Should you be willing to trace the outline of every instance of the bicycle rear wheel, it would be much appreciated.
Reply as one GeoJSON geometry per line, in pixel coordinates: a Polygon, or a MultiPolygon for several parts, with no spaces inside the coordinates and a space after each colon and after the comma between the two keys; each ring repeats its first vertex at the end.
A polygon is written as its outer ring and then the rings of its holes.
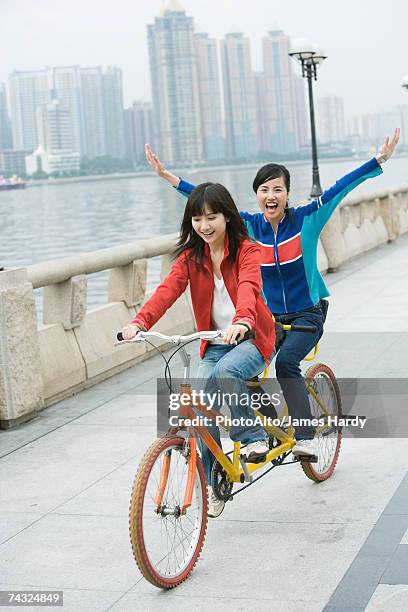
{"type": "Polygon", "coordinates": [[[173,588],[185,580],[194,568],[202,548],[205,536],[207,523],[207,494],[204,471],[200,458],[196,456],[196,471],[192,503],[183,516],[180,511],[184,501],[188,471],[188,459],[185,455],[184,439],[177,436],[161,438],[152,444],[141,461],[133,486],[129,514],[129,525],[132,548],[136,562],[144,577],[157,587],[166,588],[173,588]],[[159,512],[155,499],[163,473],[168,474],[159,512]]]}
{"type": "MultiPolygon", "coordinates": [[[[342,414],[341,396],[337,381],[333,372],[327,365],[319,363],[313,366],[308,369],[305,375],[306,382],[315,392],[324,406],[325,410],[323,410],[314,397],[309,393],[312,417],[327,420],[327,414],[333,417],[341,418],[342,414]]],[[[301,462],[302,468],[307,477],[316,482],[320,482],[326,480],[332,475],[338,460],[341,445],[342,435],[341,430],[337,427],[327,422],[319,431],[316,435],[318,443],[318,459],[317,463],[301,462]]]]}

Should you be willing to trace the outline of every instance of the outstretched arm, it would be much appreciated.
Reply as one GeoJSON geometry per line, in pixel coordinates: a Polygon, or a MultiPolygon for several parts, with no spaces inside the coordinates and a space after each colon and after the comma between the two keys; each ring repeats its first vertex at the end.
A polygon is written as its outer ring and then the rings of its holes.
{"type": "Polygon", "coordinates": [[[163,178],[179,191],[183,195],[188,198],[188,197],[195,187],[195,185],[187,182],[175,175],[165,168],[165,167],[158,157],[156,153],[152,152],[150,145],[146,143],[145,150],[146,159],[150,166],[159,177],[163,178]]]}
{"type": "Polygon", "coordinates": [[[387,136],[381,148],[379,153],[376,157],[379,164],[383,163],[389,159],[393,154],[397,144],[399,140],[400,132],[400,128],[395,128],[393,136],[391,140],[387,136]]]}
{"type": "Polygon", "coordinates": [[[180,181],[179,177],[178,177],[165,168],[165,167],[158,157],[157,154],[152,151],[149,144],[145,144],[145,153],[147,162],[154,171],[159,177],[163,178],[169,182],[173,186],[178,188],[180,181]]]}
{"type": "Polygon", "coordinates": [[[381,164],[388,160],[392,156],[399,139],[400,130],[396,127],[392,139],[386,138],[377,156],[338,180],[333,186],[328,189],[318,198],[314,200],[308,205],[298,208],[299,214],[303,216],[312,216],[317,229],[320,232],[336,208],[348,193],[364,181],[382,173],[381,164]]]}

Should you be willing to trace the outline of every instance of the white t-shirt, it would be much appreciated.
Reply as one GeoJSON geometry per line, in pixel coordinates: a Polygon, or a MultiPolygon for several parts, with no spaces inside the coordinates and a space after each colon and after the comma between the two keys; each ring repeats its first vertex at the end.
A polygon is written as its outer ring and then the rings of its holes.
{"type": "MultiPolygon", "coordinates": [[[[235,307],[231,299],[225,286],[224,278],[218,279],[214,273],[214,293],[211,318],[212,320],[212,325],[213,329],[224,330],[232,323],[232,320],[235,315],[235,307]]],[[[213,341],[213,343],[218,344],[224,344],[223,339],[219,338],[213,341]]]]}

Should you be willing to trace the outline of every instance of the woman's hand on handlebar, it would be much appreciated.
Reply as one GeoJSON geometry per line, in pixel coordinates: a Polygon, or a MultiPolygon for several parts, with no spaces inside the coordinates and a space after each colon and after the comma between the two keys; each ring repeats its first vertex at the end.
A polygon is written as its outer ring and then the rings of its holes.
{"type": "Polygon", "coordinates": [[[152,151],[150,146],[147,142],[145,145],[145,151],[146,159],[148,163],[155,173],[166,180],[172,185],[176,187],[179,185],[180,181],[179,177],[168,171],[158,157],[157,154],[152,151]]]}
{"type": "Polygon", "coordinates": [[[248,327],[243,325],[237,324],[233,324],[228,327],[224,332],[224,344],[232,344],[243,339],[245,335],[248,331],[248,327]]]}
{"type": "Polygon", "coordinates": [[[130,340],[134,338],[141,330],[141,328],[136,324],[129,324],[122,329],[122,334],[123,340],[130,340]]]}

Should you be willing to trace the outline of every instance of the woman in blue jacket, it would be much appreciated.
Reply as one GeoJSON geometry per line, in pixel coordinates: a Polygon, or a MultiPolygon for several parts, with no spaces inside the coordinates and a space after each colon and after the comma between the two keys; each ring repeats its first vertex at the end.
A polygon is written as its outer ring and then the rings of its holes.
{"type": "MultiPolygon", "coordinates": [[[[314,325],[317,329],[316,334],[290,333],[283,337],[277,347],[276,371],[291,417],[298,419],[311,419],[311,414],[307,391],[299,364],[315,345],[323,333],[323,316],[321,300],[330,294],[319,271],[317,263],[317,249],[320,233],[342,199],[353,189],[366,180],[382,173],[381,164],[391,157],[399,138],[399,129],[395,129],[392,139],[386,138],[378,155],[343,177],[316,199],[304,206],[289,209],[290,174],[286,167],[279,164],[270,163],[260,168],[253,182],[253,189],[257,197],[261,213],[252,213],[244,211],[239,213],[246,223],[249,235],[261,245],[262,257],[261,266],[264,298],[276,321],[301,325],[314,325]]],[[[187,197],[195,187],[167,170],[146,144],[146,157],[149,164],[158,175],[165,179],[182,194],[187,197]]],[[[296,427],[296,444],[292,451],[296,455],[318,455],[318,448],[314,436],[314,427],[296,427]]]]}

